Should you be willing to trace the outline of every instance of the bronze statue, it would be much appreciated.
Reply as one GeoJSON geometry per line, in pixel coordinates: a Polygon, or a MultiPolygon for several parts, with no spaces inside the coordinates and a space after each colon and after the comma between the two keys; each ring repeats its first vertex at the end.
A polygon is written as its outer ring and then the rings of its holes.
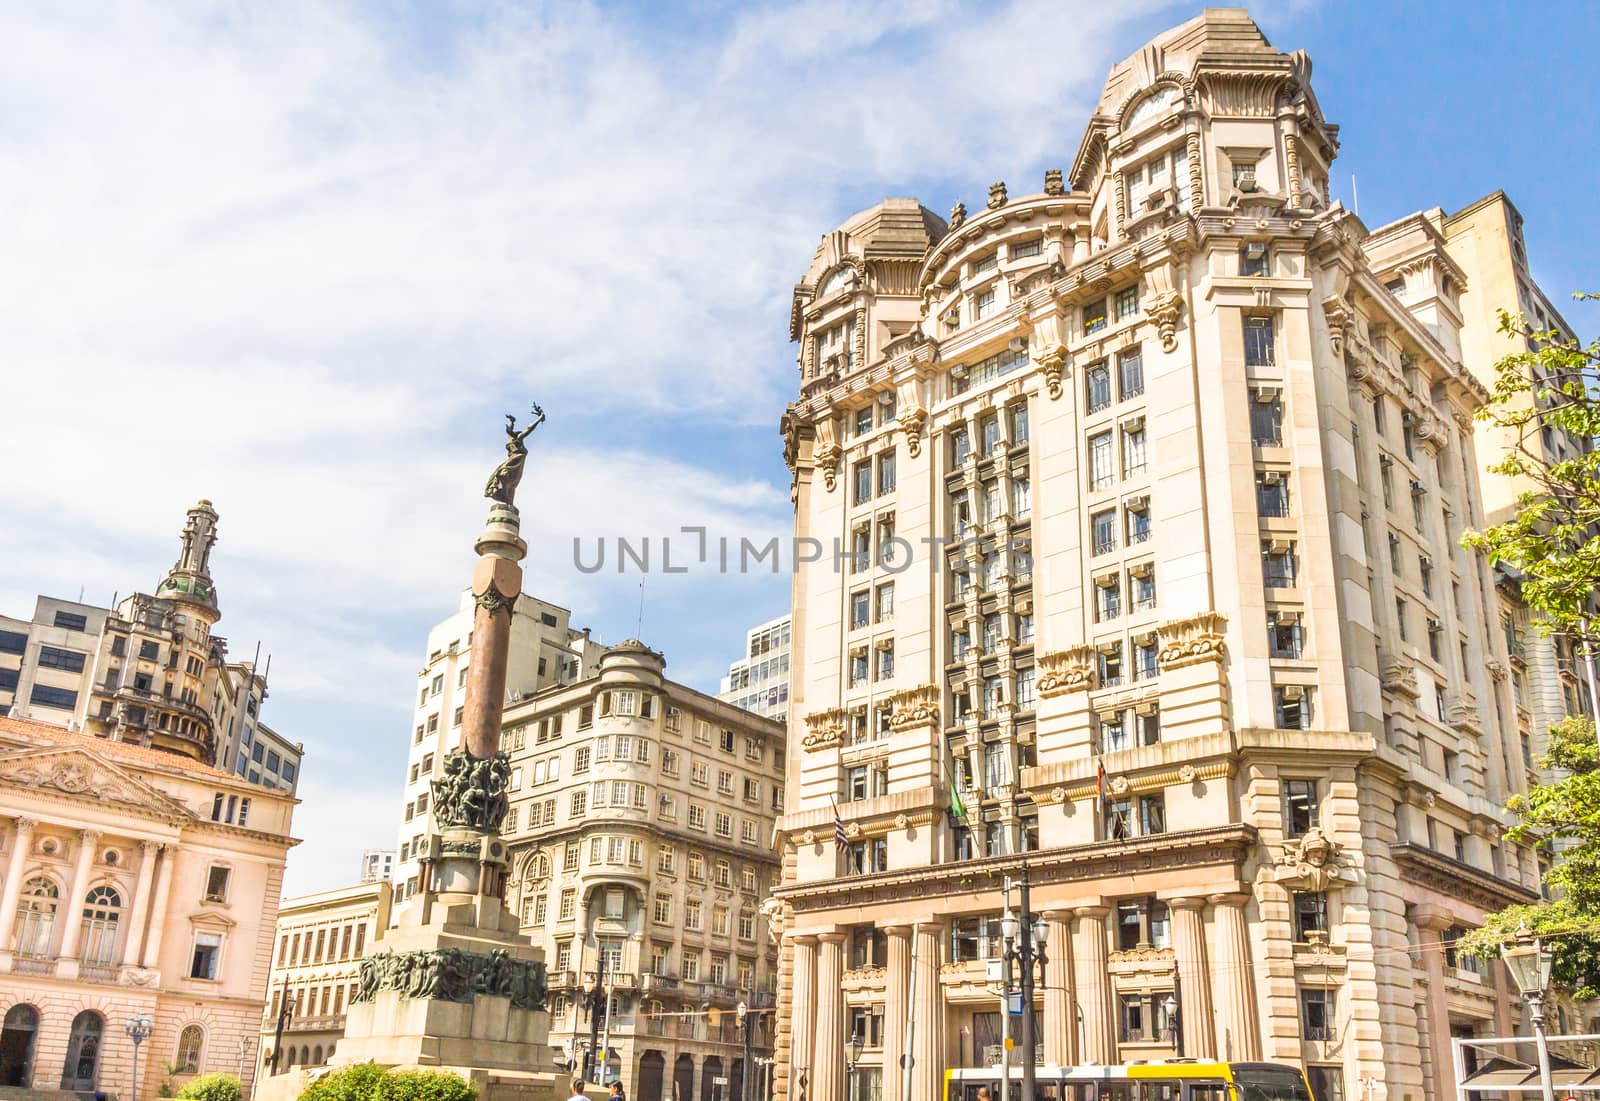
{"type": "Polygon", "coordinates": [[[507,424],[505,430],[508,437],[506,445],[507,458],[499,465],[489,479],[485,491],[485,496],[514,508],[514,497],[522,477],[528,450],[524,440],[545,420],[545,415],[540,405],[534,404],[530,407],[535,419],[519,432],[514,415],[506,414],[507,424]]]}

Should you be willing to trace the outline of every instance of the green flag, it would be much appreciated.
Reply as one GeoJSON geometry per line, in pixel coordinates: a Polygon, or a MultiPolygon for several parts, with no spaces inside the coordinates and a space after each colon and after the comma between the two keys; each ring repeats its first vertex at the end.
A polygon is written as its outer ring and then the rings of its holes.
{"type": "Polygon", "coordinates": [[[964,822],[967,818],[967,812],[953,777],[950,782],[949,797],[949,813],[952,818],[964,822]]]}

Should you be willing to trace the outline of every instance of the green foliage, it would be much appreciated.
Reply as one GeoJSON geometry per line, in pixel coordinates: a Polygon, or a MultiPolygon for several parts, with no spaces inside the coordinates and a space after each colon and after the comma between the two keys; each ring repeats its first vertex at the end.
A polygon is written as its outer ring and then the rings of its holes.
{"type": "Polygon", "coordinates": [[[477,1089],[461,1077],[447,1072],[387,1070],[372,1063],[351,1065],[323,1076],[309,1086],[300,1096],[300,1101],[477,1101],[477,1089]]]}
{"type": "Polygon", "coordinates": [[[1600,750],[1593,721],[1585,717],[1570,717],[1551,727],[1548,748],[1540,763],[1545,768],[1567,771],[1568,775],[1510,799],[1508,806],[1520,819],[1506,836],[1515,842],[1532,843],[1548,838],[1562,838],[1559,857],[1545,878],[1558,901],[1510,907],[1490,915],[1482,928],[1464,938],[1460,947],[1478,956],[1493,958],[1522,925],[1546,939],[1552,950],[1552,979],[1582,1001],[1600,996],[1600,750]]]}
{"type": "Polygon", "coordinates": [[[242,1094],[240,1079],[226,1073],[211,1073],[194,1078],[183,1086],[177,1093],[178,1101],[240,1101],[242,1094]]]}
{"type": "Polygon", "coordinates": [[[165,1063],[163,1070],[163,1077],[157,1088],[157,1096],[163,1098],[171,1098],[175,1096],[176,1088],[174,1079],[180,1069],[175,1063],[165,1063]]]}
{"type": "MultiPolygon", "coordinates": [[[[1600,393],[1593,388],[1600,365],[1600,339],[1586,346],[1552,331],[1535,331],[1525,319],[1500,311],[1500,332],[1521,338],[1530,350],[1506,356],[1496,363],[1490,402],[1478,412],[1479,419],[1495,427],[1507,445],[1505,456],[1488,469],[1533,486],[1519,496],[1517,516],[1503,523],[1462,536],[1463,545],[1486,552],[1492,561],[1512,566],[1522,574],[1522,598],[1542,616],[1545,629],[1576,634],[1584,632],[1588,602],[1600,580],[1600,449],[1553,463],[1546,462],[1540,436],[1545,427],[1579,439],[1600,439],[1600,393]]],[[[1580,300],[1600,299],[1598,295],[1578,294],[1580,300]]]]}

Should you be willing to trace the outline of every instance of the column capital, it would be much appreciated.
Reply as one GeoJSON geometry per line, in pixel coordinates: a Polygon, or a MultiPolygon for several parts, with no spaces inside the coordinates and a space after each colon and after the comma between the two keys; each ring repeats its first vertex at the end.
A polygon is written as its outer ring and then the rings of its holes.
{"type": "Polygon", "coordinates": [[[80,831],[80,836],[85,846],[92,846],[98,843],[103,835],[101,831],[93,829],[84,829],[80,831]]]}
{"type": "Polygon", "coordinates": [[[887,935],[902,936],[910,936],[913,930],[913,925],[909,923],[899,923],[890,925],[880,926],[878,930],[887,935]]]}
{"type": "Polygon", "coordinates": [[[789,937],[793,944],[802,947],[815,947],[818,942],[818,936],[814,934],[794,934],[789,937]]]}
{"type": "Polygon", "coordinates": [[[25,836],[31,833],[39,824],[38,819],[20,815],[15,818],[17,833],[21,836],[25,836]]]}
{"type": "Polygon", "coordinates": [[[1070,910],[1073,915],[1082,920],[1104,920],[1111,912],[1111,907],[1101,904],[1078,906],[1070,910]]]}
{"type": "Polygon", "coordinates": [[[1411,906],[1410,917],[1419,928],[1434,931],[1442,931],[1461,921],[1458,916],[1441,907],[1430,905],[1411,906]]]}
{"type": "Polygon", "coordinates": [[[161,842],[151,839],[140,839],[138,843],[141,853],[146,854],[152,854],[159,853],[164,847],[161,842]]]}
{"type": "Polygon", "coordinates": [[[826,932],[817,935],[817,939],[822,943],[829,944],[843,944],[847,938],[847,934],[842,931],[835,930],[826,932]]]}
{"type": "Polygon", "coordinates": [[[1052,907],[1052,908],[1036,912],[1048,920],[1057,921],[1068,921],[1075,911],[1071,908],[1059,907],[1052,907]]]}
{"type": "Polygon", "coordinates": [[[934,919],[923,919],[913,923],[914,930],[919,933],[932,933],[940,936],[945,930],[945,924],[942,920],[934,919]]]}
{"type": "Polygon", "coordinates": [[[1241,908],[1247,904],[1253,897],[1251,893],[1247,891],[1218,892],[1207,896],[1207,900],[1214,905],[1226,907],[1236,907],[1241,908]]]}
{"type": "Polygon", "coordinates": [[[1186,911],[1202,911],[1208,902],[1205,896],[1182,896],[1163,900],[1172,909],[1186,911]]]}

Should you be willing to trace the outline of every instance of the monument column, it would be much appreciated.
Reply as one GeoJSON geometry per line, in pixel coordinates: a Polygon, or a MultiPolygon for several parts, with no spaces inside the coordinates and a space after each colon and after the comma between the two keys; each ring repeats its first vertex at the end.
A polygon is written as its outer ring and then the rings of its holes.
{"type": "Polygon", "coordinates": [[[142,957],[142,965],[147,968],[159,968],[161,943],[165,925],[165,919],[178,849],[176,844],[169,842],[161,846],[161,857],[156,873],[156,888],[149,912],[147,937],[142,957]]]}
{"type": "Polygon", "coordinates": [[[813,1067],[814,1101],[845,1101],[845,1057],[844,1048],[845,1008],[843,1002],[843,943],[846,935],[838,931],[820,934],[817,956],[817,1007],[813,1067]]]}
{"type": "Polygon", "coordinates": [[[922,922],[915,926],[914,998],[911,1053],[914,1060],[912,1071],[912,1098],[917,1099],[937,1098],[942,1090],[944,1069],[943,996],[939,981],[940,960],[944,926],[938,922],[922,922]]]}
{"type": "Polygon", "coordinates": [[[1184,1057],[1210,1060],[1216,1057],[1215,1030],[1211,992],[1212,976],[1208,965],[1203,914],[1205,898],[1187,897],[1167,900],[1173,919],[1177,974],[1180,984],[1180,1019],[1184,1057]]]}
{"type": "Polygon", "coordinates": [[[84,903],[97,846],[101,836],[99,831],[85,830],[80,832],[80,845],[69,895],[63,901],[66,905],[66,917],[58,957],[63,960],[75,961],[78,955],[84,908],[84,903]]]}
{"type": "Polygon", "coordinates": [[[141,858],[133,891],[131,895],[128,910],[131,915],[127,937],[121,963],[126,967],[137,964],[149,914],[149,894],[156,857],[159,849],[159,843],[144,839],[140,844],[141,858]]]}
{"type": "Polygon", "coordinates": [[[1096,905],[1076,908],[1073,912],[1075,920],[1072,940],[1078,1005],[1082,1015],[1083,1039],[1080,1057],[1085,1063],[1105,1065],[1118,1063],[1116,1023],[1112,1010],[1105,919],[1110,911],[1108,907],[1096,905]]]}
{"type": "Polygon", "coordinates": [[[793,937],[793,1003],[791,1023],[791,1083],[790,1096],[797,1101],[808,1101],[812,1098],[811,1081],[812,1057],[815,1035],[817,984],[816,966],[818,937],[809,935],[793,937]]]}
{"type": "Polygon", "coordinates": [[[911,926],[897,925],[884,927],[887,943],[887,960],[885,988],[885,1013],[883,1047],[883,1097],[891,1101],[901,1101],[904,1095],[904,1072],[900,1059],[906,1048],[906,1021],[910,1011],[909,996],[911,942],[911,926]]]}
{"type": "Polygon", "coordinates": [[[34,819],[18,816],[16,820],[16,830],[7,866],[0,902],[0,950],[9,953],[15,946],[16,925],[14,920],[20,899],[21,879],[36,823],[34,819]]]}
{"type": "Polygon", "coordinates": [[[1051,910],[1043,913],[1048,925],[1045,974],[1043,1051],[1046,1064],[1056,1066],[1076,1065],[1077,1060],[1077,1026],[1072,975],[1073,949],[1070,930],[1070,911],[1051,910]]]}
{"type": "Polygon", "coordinates": [[[1242,892],[1210,895],[1216,917],[1217,960],[1215,970],[1218,1002],[1222,1008],[1219,1042],[1220,1056],[1226,1061],[1261,1061],[1260,1032],[1249,937],[1244,910],[1251,895],[1242,892]]]}

